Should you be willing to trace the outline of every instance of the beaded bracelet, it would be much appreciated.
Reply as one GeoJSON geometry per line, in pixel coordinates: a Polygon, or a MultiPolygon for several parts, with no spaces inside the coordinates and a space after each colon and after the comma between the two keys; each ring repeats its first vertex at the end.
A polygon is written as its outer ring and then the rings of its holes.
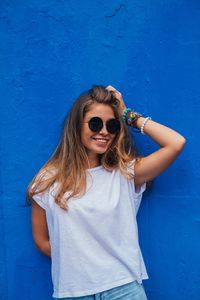
{"type": "Polygon", "coordinates": [[[142,117],[142,114],[139,113],[135,111],[130,108],[126,108],[126,109],[123,114],[123,118],[127,125],[132,127],[138,131],[135,132],[139,132],[143,134],[143,135],[145,134],[144,129],[145,124],[150,120],[151,120],[151,117],[146,117],[142,124],[140,128],[137,128],[135,125],[136,121],[141,117],[142,117]]]}
{"type": "Polygon", "coordinates": [[[140,128],[141,133],[144,135],[145,134],[144,129],[145,124],[150,120],[151,120],[151,117],[147,117],[147,119],[146,117],[142,124],[140,128]]]}
{"type": "Polygon", "coordinates": [[[122,116],[125,122],[126,122],[126,117],[128,112],[131,111],[131,108],[126,108],[126,109],[123,114],[123,116],[122,116]]]}

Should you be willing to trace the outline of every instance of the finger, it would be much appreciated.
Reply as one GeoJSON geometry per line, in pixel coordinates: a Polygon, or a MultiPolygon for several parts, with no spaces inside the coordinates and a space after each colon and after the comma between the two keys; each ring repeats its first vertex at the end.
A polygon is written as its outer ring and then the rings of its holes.
{"type": "Polygon", "coordinates": [[[111,92],[113,92],[119,94],[119,96],[123,96],[122,95],[118,90],[113,87],[113,86],[110,85],[105,88],[111,92]]]}
{"type": "Polygon", "coordinates": [[[107,90],[112,91],[116,91],[116,90],[113,86],[109,85],[106,87],[107,90]]]}

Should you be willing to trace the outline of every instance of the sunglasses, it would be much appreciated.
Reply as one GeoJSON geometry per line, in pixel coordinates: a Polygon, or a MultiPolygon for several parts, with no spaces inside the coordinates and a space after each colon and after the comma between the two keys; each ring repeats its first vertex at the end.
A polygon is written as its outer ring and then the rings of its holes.
{"type": "MultiPolygon", "coordinates": [[[[112,119],[110,119],[105,122],[107,131],[111,134],[115,134],[119,132],[121,127],[120,122],[118,119],[114,118],[112,119]]],[[[104,125],[104,124],[103,120],[99,117],[93,117],[87,122],[89,127],[91,131],[96,132],[100,132],[104,125]]]]}

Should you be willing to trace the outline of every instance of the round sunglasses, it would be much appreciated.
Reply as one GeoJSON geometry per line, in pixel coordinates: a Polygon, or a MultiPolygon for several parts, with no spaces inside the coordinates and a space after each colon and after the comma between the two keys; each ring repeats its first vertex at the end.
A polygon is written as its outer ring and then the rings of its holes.
{"type": "MultiPolygon", "coordinates": [[[[104,124],[103,120],[99,117],[93,117],[87,122],[90,129],[92,131],[97,133],[100,132],[104,125],[104,124]]],[[[120,122],[118,119],[114,118],[112,119],[110,119],[105,122],[107,131],[111,134],[115,134],[119,132],[121,127],[120,122]]]]}

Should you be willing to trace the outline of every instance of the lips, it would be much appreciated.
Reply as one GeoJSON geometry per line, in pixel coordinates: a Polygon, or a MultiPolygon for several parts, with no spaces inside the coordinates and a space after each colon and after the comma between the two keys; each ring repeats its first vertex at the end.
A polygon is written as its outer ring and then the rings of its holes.
{"type": "Polygon", "coordinates": [[[95,141],[101,144],[106,144],[109,140],[110,139],[104,138],[93,138],[95,141]]]}

